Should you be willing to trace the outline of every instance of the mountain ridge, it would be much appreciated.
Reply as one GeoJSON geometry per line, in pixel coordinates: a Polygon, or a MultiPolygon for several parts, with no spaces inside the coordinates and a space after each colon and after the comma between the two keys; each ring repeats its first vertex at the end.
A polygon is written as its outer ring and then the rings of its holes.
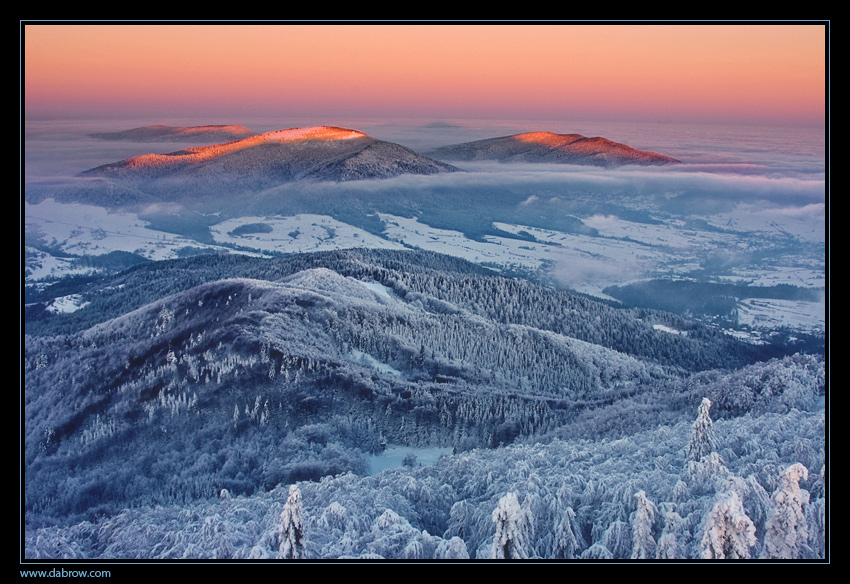
{"type": "Polygon", "coordinates": [[[235,124],[189,126],[171,126],[156,124],[112,132],[100,132],[88,134],[90,137],[104,140],[117,141],[141,141],[146,142],[192,140],[196,140],[200,138],[207,140],[235,140],[255,135],[255,132],[244,126],[235,124]]]}
{"type": "Polygon", "coordinates": [[[246,188],[263,188],[284,182],[299,180],[314,180],[343,181],[393,177],[403,174],[429,174],[458,171],[454,166],[428,158],[400,145],[376,139],[362,132],[331,126],[316,126],[272,131],[225,143],[192,147],[164,154],[146,154],[99,166],[83,172],[79,176],[149,181],[184,178],[231,186],[237,183],[246,188]]]}
{"type": "Polygon", "coordinates": [[[454,161],[472,161],[495,160],[506,162],[549,162],[603,166],[616,166],[628,164],[653,165],[681,163],[681,161],[669,156],[645,150],[641,150],[601,137],[587,137],[580,134],[562,134],[546,131],[534,131],[444,146],[427,151],[427,155],[443,160],[454,161]]]}
{"type": "MultiPolygon", "coordinates": [[[[709,390],[717,409],[732,413],[748,409],[747,399],[764,408],[810,403],[817,395],[817,359],[801,360],[803,381],[763,395],[755,388],[747,395],[720,381],[718,371],[739,368],[765,372],[757,353],[744,354],[741,343],[679,318],[651,311],[622,309],[542,286],[492,274],[473,264],[431,252],[346,250],[266,259],[224,256],[201,256],[134,268],[106,279],[86,294],[92,303],[77,312],[75,327],[27,332],[24,368],[26,379],[26,506],[29,526],[76,522],[119,513],[123,508],[204,500],[224,490],[249,496],[285,484],[347,473],[365,474],[367,454],[381,451],[380,435],[392,443],[449,447],[464,451],[573,432],[568,422],[587,418],[587,429],[601,430],[594,422],[623,423],[618,401],[642,404],[641,414],[628,422],[640,426],[649,406],[656,420],[677,420],[682,407],[709,390]],[[673,336],[657,328],[660,321],[689,333],[673,336]],[[604,421],[605,411],[617,412],[615,421],[604,421]]],[[[775,378],[788,368],[771,366],[775,378]]]]}

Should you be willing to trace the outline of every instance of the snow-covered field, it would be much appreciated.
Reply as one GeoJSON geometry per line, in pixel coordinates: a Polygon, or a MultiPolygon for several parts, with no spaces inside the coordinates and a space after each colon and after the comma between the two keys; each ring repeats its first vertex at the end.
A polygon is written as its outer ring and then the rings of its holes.
{"type": "Polygon", "coordinates": [[[388,241],[357,228],[338,221],[329,216],[308,214],[301,214],[288,217],[244,217],[224,221],[212,227],[211,231],[217,243],[227,244],[254,249],[265,252],[315,252],[358,247],[400,249],[402,245],[388,241]],[[263,225],[265,230],[242,234],[233,233],[238,227],[246,225],[263,225]]]}
{"type": "Polygon", "coordinates": [[[804,330],[824,330],[826,308],[824,299],[819,302],[808,302],[772,299],[745,299],[739,302],[738,313],[738,323],[755,328],[778,328],[787,327],[804,330]]]}
{"type": "Polygon", "coordinates": [[[24,215],[27,232],[44,233],[48,243],[58,245],[63,252],[74,255],[97,255],[117,251],[133,252],[152,260],[159,260],[174,257],[174,249],[192,244],[191,240],[177,235],[149,230],[145,222],[132,213],[112,212],[100,207],[80,204],[60,204],[50,200],[37,205],[26,204],[24,215]]]}
{"type": "MultiPolygon", "coordinates": [[[[697,229],[678,221],[651,224],[631,222],[617,217],[597,215],[581,219],[598,232],[597,236],[574,234],[498,222],[495,227],[507,233],[533,236],[534,240],[487,236],[482,242],[469,239],[461,232],[435,228],[414,219],[381,213],[385,228],[383,238],[325,215],[253,216],[225,220],[209,228],[214,242],[204,243],[175,234],[155,230],[135,214],[111,212],[98,207],[79,204],[60,204],[48,199],[37,205],[25,204],[26,235],[39,237],[50,250],[27,248],[28,282],[93,271],[74,262],[77,256],[106,254],[115,251],[131,252],[150,260],[174,259],[186,248],[253,254],[310,252],[361,247],[396,249],[412,247],[451,255],[498,269],[534,271],[544,267],[552,277],[578,291],[602,297],[604,288],[649,278],[678,277],[699,270],[706,260],[717,255],[735,262],[721,280],[762,285],[790,284],[808,288],[825,286],[825,264],[815,257],[757,254],[759,246],[769,249],[771,240],[787,233],[784,225],[763,224],[760,231],[736,231],[727,224],[724,229],[697,229]]],[[[806,330],[825,328],[825,302],[746,300],[739,306],[739,322],[753,327],[798,326],[806,330]]],[[[73,309],[73,300],[54,307],[55,311],[73,309]]]]}
{"type": "Polygon", "coordinates": [[[27,246],[26,266],[29,280],[33,281],[91,272],[94,268],[77,266],[74,260],[81,256],[96,256],[118,251],[133,253],[150,260],[172,259],[177,257],[179,250],[188,246],[199,246],[194,240],[175,234],[151,230],[146,222],[133,213],[112,212],[100,207],[81,204],[60,204],[50,199],[36,205],[25,203],[24,212],[26,237],[40,238],[44,244],[67,255],[63,256],[27,246]]]}

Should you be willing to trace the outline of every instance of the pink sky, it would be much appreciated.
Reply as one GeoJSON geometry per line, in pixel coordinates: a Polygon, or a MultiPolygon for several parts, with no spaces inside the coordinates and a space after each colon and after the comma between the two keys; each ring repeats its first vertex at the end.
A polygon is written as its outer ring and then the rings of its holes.
{"type": "Polygon", "coordinates": [[[817,123],[823,120],[825,108],[826,35],[825,25],[638,25],[458,25],[234,25],[117,25],[33,24],[24,28],[25,116],[218,115],[235,124],[247,116],[268,115],[398,116],[431,118],[498,117],[576,119],[580,118],[817,123]]]}

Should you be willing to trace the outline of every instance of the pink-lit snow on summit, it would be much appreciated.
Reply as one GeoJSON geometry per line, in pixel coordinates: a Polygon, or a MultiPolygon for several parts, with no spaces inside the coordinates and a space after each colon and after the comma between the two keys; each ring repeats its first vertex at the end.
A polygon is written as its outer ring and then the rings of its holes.
{"type": "Polygon", "coordinates": [[[178,163],[196,163],[212,159],[220,156],[266,143],[279,143],[315,140],[323,141],[346,140],[357,138],[369,138],[366,134],[358,131],[335,127],[323,126],[294,128],[269,132],[231,142],[206,146],[191,147],[176,152],[164,154],[146,154],[130,158],[126,162],[127,166],[133,168],[160,166],[178,163]]]}

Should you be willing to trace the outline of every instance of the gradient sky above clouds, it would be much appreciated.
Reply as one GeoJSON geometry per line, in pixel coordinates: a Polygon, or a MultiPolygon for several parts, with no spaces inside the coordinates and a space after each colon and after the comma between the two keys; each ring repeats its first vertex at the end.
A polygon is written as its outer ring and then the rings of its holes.
{"type": "Polygon", "coordinates": [[[26,118],[147,115],[313,115],[445,118],[490,117],[575,119],[582,118],[682,121],[728,121],[822,123],[826,110],[826,30],[824,24],[730,24],[594,25],[572,24],[521,25],[513,24],[378,25],[100,24],[32,24],[24,27],[24,71],[26,118]]]}

